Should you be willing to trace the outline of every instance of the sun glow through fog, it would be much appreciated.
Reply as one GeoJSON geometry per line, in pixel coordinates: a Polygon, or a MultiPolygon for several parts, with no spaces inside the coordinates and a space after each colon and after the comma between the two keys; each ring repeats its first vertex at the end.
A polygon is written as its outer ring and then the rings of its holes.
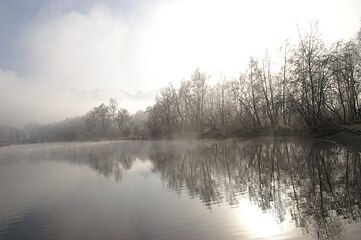
{"type": "MultiPolygon", "coordinates": [[[[310,0],[299,2],[293,2],[284,0],[268,1],[261,0],[249,1],[227,0],[218,1],[194,0],[185,0],[181,1],[165,1],[153,10],[141,38],[142,42],[138,52],[142,56],[140,60],[147,70],[147,76],[153,79],[153,82],[163,86],[171,82],[175,83],[189,76],[194,69],[198,67],[212,75],[212,80],[217,81],[222,77],[238,77],[240,72],[244,71],[251,56],[261,58],[265,56],[267,50],[273,61],[277,61],[280,56],[278,50],[287,40],[294,42],[298,40],[298,29],[302,32],[309,30],[310,23],[318,19],[320,20],[320,29],[331,42],[339,39],[339,35],[343,30],[334,31],[330,25],[340,25],[340,20],[336,16],[337,11],[344,11],[337,1],[331,3],[322,1],[314,2],[310,0]],[[327,4],[328,12],[322,12],[313,9],[320,9],[327,4]],[[314,8],[309,8],[310,4],[314,8]]],[[[353,27],[357,30],[358,22],[353,27]]]]}
{"type": "Polygon", "coordinates": [[[206,70],[219,79],[221,70],[225,74],[237,76],[242,67],[251,55],[258,55],[265,51],[267,46],[262,43],[263,34],[267,34],[267,32],[260,32],[261,19],[252,17],[249,7],[256,7],[254,6],[246,5],[241,1],[185,1],[173,2],[169,4],[160,5],[157,9],[151,22],[149,30],[145,34],[147,38],[142,49],[146,54],[145,62],[153,72],[158,80],[165,80],[164,84],[172,80],[178,81],[188,75],[196,67],[206,70]]]}

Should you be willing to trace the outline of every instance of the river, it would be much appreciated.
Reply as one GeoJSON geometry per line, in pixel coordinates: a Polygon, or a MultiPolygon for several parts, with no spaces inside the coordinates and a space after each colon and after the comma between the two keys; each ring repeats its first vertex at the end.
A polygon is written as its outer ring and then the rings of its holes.
{"type": "Polygon", "coordinates": [[[219,141],[213,140],[123,141],[62,143],[54,143],[0,147],[0,239],[189,239],[361,239],[361,153],[350,149],[318,141],[305,141],[291,138],[285,139],[258,138],[238,140],[232,139],[219,141]]]}

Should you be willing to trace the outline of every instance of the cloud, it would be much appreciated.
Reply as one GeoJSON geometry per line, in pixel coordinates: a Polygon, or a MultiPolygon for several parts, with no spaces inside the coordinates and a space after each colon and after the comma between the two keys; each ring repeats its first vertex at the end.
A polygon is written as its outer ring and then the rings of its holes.
{"type": "Polygon", "coordinates": [[[127,77],[127,44],[126,39],[128,32],[128,26],[122,18],[120,14],[115,14],[105,7],[101,6],[96,6],[86,13],[82,13],[75,11],[68,12],[51,18],[47,17],[29,27],[24,36],[24,45],[28,62],[29,74],[37,83],[58,88],[78,88],[83,89],[106,88],[112,88],[122,86],[127,86],[128,90],[132,88],[132,84],[127,77]]]}
{"type": "MultiPolygon", "coordinates": [[[[140,77],[143,73],[132,53],[136,47],[133,42],[138,33],[130,35],[130,26],[124,19],[121,13],[100,5],[96,5],[87,11],[81,12],[73,10],[65,12],[57,11],[40,16],[36,21],[32,22],[19,40],[28,71],[24,77],[19,77],[16,72],[0,70],[0,111],[1,115],[0,124],[22,125],[30,121],[45,122],[57,121],[69,117],[83,114],[101,103],[107,103],[111,97],[118,100],[120,107],[125,108],[134,113],[153,104],[156,85],[151,83],[145,84],[149,79],[140,77]],[[143,89],[147,92],[137,92],[143,89]]],[[[132,24],[138,25],[139,20],[132,24]]]]}
{"type": "MultiPolygon", "coordinates": [[[[161,87],[170,82],[175,83],[189,76],[196,67],[200,67],[218,80],[221,72],[228,77],[236,77],[246,67],[250,56],[263,57],[267,49],[273,60],[279,58],[277,50],[287,38],[298,40],[297,24],[301,26],[301,31],[307,31],[310,21],[320,18],[321,32],[326,29],[327,38],[333,41],[346,33],[341,27],[335,32],[331,27],[345,17],[337,11],[351,12],[349,5],[343,5],[337,1],[329,5],[329,11],[321,11],[328,1],[314,3],[310,0],[294,3],[283,0],[276,0],[271,3],[265,0],[249,1],[226,0],[218,1],[195,0],[167,1],[158,0],[144,8],[139,3],[126,12],[126,18],[122,12],[103,5],[95,5],[83,11],[72,10],[52,11],[31,24],[23,37],[24,52],[27,59],[28,73],[34,83],[64,88],[89,89],[102,88],[111,89],[118,88],[134,93],[138,90],[148,90],[161,87]],[[309,11],[308,6],[313,6],[309,11]]],[[[360,23],[354,20],[353,28],[360,23]]],[[[350,14],[355,18],[356,14],[350,14]]]]}
{"type": "Polygon", "coordinates": [[[153,105],[156,91],[143,92],[139,91],[134,96],[120,89],[94,89],[90,90],[78,89],[56,88],[45,86],[35,85],[26,79],[21,78],[11,71],[4,71],[0,69],[0,87],[1,91],[0,98],[0,126],[4,125],[21,126],[30,122],[34,122],[47,123],[62,120],[69,117],[73,117],[85,114],[90,109],[103,103],[107,103],[111,97],[117,99],[120,108],[125,108],[132,113],[134,113],[139,110],[145,110],[147,106],[153,105]]]}

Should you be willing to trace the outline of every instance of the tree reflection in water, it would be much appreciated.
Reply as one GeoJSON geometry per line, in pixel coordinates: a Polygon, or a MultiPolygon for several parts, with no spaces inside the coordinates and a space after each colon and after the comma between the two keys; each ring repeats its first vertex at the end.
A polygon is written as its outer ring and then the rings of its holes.
{"type": "Polygon", "coordinates": [[[167,148],[159,144],[155,144],[151,149],[150,158],[153,163],[154,171],[159,171],[168,188],[181,194],[186,193],[193,197],[199,197],[209,209],[214,204],[225,202],[236,207],[242,197],[247,197],[261,209],[272,213],[279,223],[284,221],[287,210],[291,212],[292,217],[298,227],[302,227],[304,231],[319,239],[338,239],[343,238],[345,223],[360,222],[361,174],[360,153],[326,144],[306,143],[289,140],[235,141],[228,140],[220,142],[198,143],[187,144],[186,147],[169,143],[167,148]]]}
{"type": "Polygon", "coordinates": [[[124,172],[130,169],[137,158],[141,160],[146,160],[147,156],[145,153],[146,149],[143,145],[136,141],[119,141],[117,142],[107,142],[75,143],[64,143],[48,144],[26,145],[22,146],[21,150],[13,150],[18,146],[13,146],[0,152],[0,164],[10,164],[25,159],[33,162],[50,160],[53,161],[65,161],[70,164],[83,165],[87,165],[97,173],[107,177],[113,177],[117,181],[121,181],[124,172]]]}

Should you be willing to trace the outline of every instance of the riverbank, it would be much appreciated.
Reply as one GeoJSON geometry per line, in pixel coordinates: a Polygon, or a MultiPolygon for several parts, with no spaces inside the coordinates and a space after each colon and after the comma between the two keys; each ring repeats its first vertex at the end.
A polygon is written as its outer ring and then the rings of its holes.
{"type": "Polygon", "coordinates": [[[9,145],[11,144],[5,143],[0,143],[0,147],[10,146],[9,145]]]}
{"type": "MultiPolygon", "coordinates": [[[[229,138],[270,137],[268,136],[277,137],[294,137],[298,138],[319,140],[341,145],[352,148],[361,152],[361,124],[353,124],[351,125],[345,125],[329,126],[315,129],[312,131],[302,129],[286,128],[265,128],[251,129],[247,131],[234,132],[225,134],[217,131],[213,131],[200,133],[188,133],[178,134],[171,137],[157,139],[216,139],[220,140],[229,138]]],[[[15,144],[24,144],[35,143],[35,142],[7,143],[0,143],[0,147],[3,147],[15,144]]],[[[124,138],[112,139],[115,140],[142,140],[142,138],[130,137],[122,137],[124,138]]],[[[93,139],[90,141],[107,141],[110,139],[93,139]]]]}
{"type": "Polygon", "coordinates": [[[261,137],[270,137],[268,136],[277,137],[293,137],[305,139],[309,139],[328,142],[335,144],[339,144],[356,150],[361,152],[361,124],[352,124],[348,125],[342,125],[322,127],[315,129],[311,130],[290,128],[285,127],[281,128],[261,128],[245,130],[238,132],[234,132],[231,134],[223,134],[219,132],[207,132],[199,134],[198,138],[224,139],[232,137],[236,138],[261,137]]]}
{"type": "Polygon", "coordinates": [[[341,125],[317,129],[314,133],[314,138],[334,143],[343,145],[347,147],[350,147],[356,150],[361,151],[361,124],[354,124],[350,125],[341,125]]]}

